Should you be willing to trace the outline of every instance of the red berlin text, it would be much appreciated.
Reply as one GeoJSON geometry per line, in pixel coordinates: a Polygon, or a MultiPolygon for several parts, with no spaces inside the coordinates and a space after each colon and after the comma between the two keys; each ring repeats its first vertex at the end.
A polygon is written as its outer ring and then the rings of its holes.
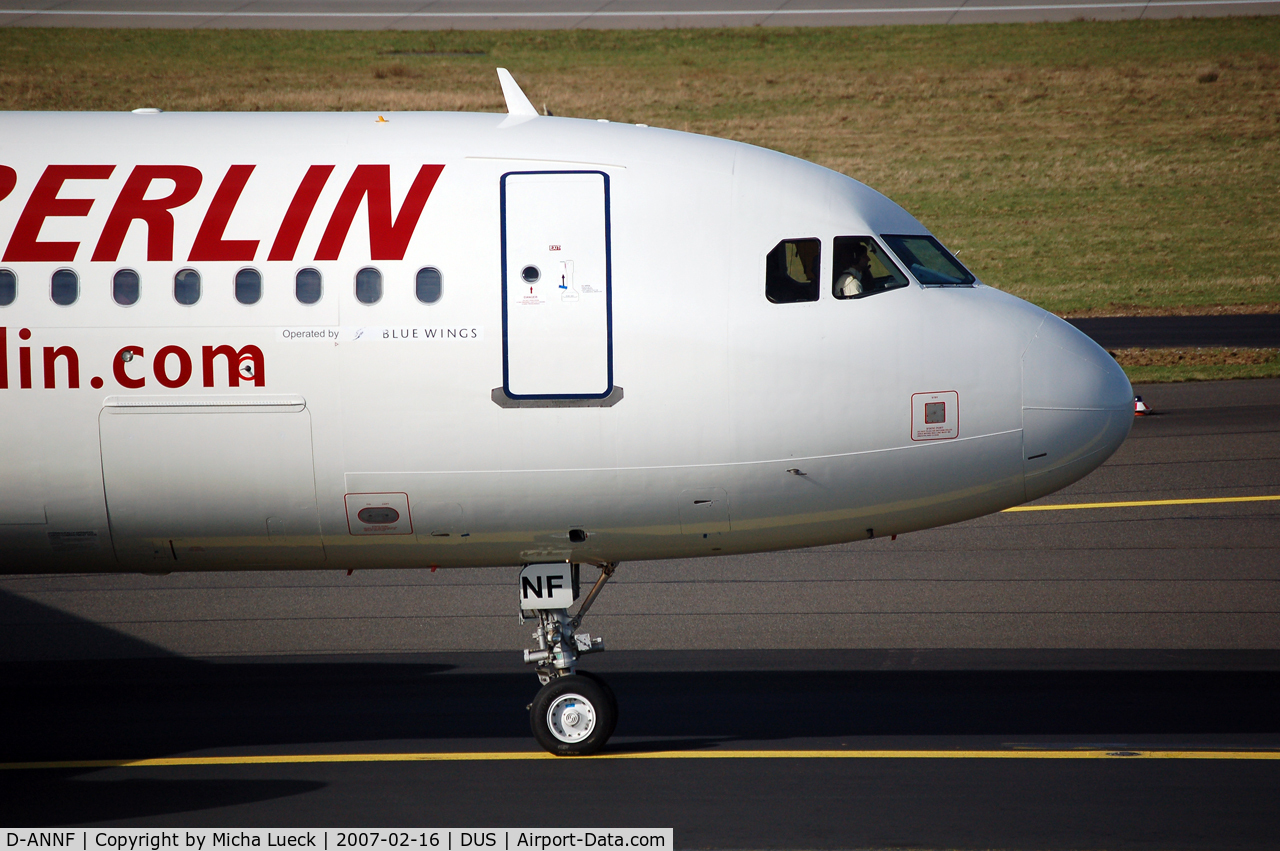
{"type": "MultiPolygon", "coordinates": [[[[401,260],[444,165],[421,165],[398,211],[393,216],[390,165],[364,164],[355,166],[328,219],[315,254],[315,261],[337,260],[362,202],[366,203],[371,260],[401,260]]],[[[135,165],[130,172],[114,201],[92,250],[92,261],[117,262],[127,231],[136,220],[147,225],[147,261],[173,261],[176,211],[193,201],[206,178],[198,168],[187,165],[135,165]],[[153,185],[169,194],[148,198],[153,185]]],[[[91,194],[87,190],[63,187],[66,182],[107,180],[115,173],[117,165],[50,165],[45,168],[27,199],[5,249],[2,262],[75,262],[82,243],[74,241],[41,241],[40,232],[48,219],[86,217],[100,198],[64,196],[64,189],[77,195],[91,194]]],[[[187,256],[187,261],[252,261],[259,255],[261,239],[226,239],[227,225],[256,166],[239,164],[228,167],[210,201],[187,256]]],[[[312,164],[301,179],[275,233],[266,259],[273,261],[292,261],[321,194],[336,166],[312,164]]],[[[11,194],[18,181],[15,169],[0,164],[0,202],[11,194]]]]}
{"type": "MultiPolygon", "coordinates": [[[[118,386],[132,390],[144,388],[151,379],[164,388],[175,389],[188,385],[195,376],[197,364],[203,387],[211,388],[223,383],[229,387],[247,386],[265,387],[265,358],[259,346],[245,345],[238,349],[231,345],[202,346],[198,358],[179,345],[166,345],[156,350],[148,363],[144,346],[128,345],[119,349],[112,358],[109,373],[118,386]]],[[[34,389],[33,363],[39,367],[39,387],[46,389],[78,389],[81,385],[81,359],[76,349],[70,345],[37,347],[22,344],[31,339],[32,333],[27,327],[18,330],[16,384],[11,385],[10,352],[7,327],[0,326],[0,389],[34,389]]],[[[100,390],[105,384],[103,377],[95,375],[88,380],[89,387],[100,390]]]]}

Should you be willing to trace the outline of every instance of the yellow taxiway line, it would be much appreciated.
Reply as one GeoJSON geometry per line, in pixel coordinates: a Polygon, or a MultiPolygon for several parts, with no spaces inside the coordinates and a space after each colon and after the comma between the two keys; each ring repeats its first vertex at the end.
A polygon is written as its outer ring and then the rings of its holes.
{"type": "MultiPolygon", "coordinates": [[[[772,750],[717,750],[632,752],[606,753],[579,759],[640,760],[669,759],[1076,759],[1279,760],[1280,750],[1167,750],[1089,749],[883,750],[772,750]]],[[[176,767],[191,766],[268,765],[323,763],[522,761],[562,759],[547,752],[505,752],[370,753],[169,757],[132,760],[94,760],[0,763],[0,770],[176,767]]]]}
{"type": "MultiPolygon", "coordinates": [[[[1087,749],[967,750],[911,750],[725,750],[604,753],[588,759],[1132,759],[1253,760],[1280,760],[1280,751],[1236,750],[1109,750],[1087,749]]],[[[559,759],[544,752],[443,752],[439,753],[388,753],[265,755],[174,757],[132,760],[88,760],[0,763],[0,770],[115,768],[332,763],[516,761],[559,759]]],[[[1020,512],[1280,501],[1280,495],[1132,501],[1024,506],[1009,508],[1004,512],[1020,512]]]]}
{"type": "Polygon", "coordinates": [[[1027,505],[1004,509],[1002,513],[1042,511],[1118,508],[1156,506],[1191,505],[1280,501],[1280,495],[1257,496],[1176,499],[1065,504],[1027,505]]]}

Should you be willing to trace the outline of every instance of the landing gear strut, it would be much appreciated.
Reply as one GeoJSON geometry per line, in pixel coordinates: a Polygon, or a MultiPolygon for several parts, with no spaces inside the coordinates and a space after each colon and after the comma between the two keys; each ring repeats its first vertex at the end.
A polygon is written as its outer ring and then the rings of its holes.
{"type": "Polygon", "coordinates": [[[524,651],[525,663],[536,664],[536,673],[543,686],[530,706],[532,730],[536,740],[549,752],[558,755],[588,755],[598,751],[613,733],[618,715],[617,703],[612,691],[598,676],[576,670],[579,656],[604,650],[604,639],[578,631],[584,617],[616,568],[616,563],[600,563],[601,574],[573,617],[568,614],[568,607],[577,597],[579,565],[560,563],[528,565],[521,573],[521,615],[537,617],[538,627],[533,636],[539,649],[524,651]]]}

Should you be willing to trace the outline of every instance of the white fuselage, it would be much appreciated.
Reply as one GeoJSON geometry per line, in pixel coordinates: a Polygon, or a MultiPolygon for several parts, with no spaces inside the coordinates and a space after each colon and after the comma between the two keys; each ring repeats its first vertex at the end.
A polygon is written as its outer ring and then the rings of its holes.
{"type": "Polygon", "coordinates": [[[1132,392],[1119,366],[1087,338],[1039,308],[989,287],[908,286],[857,300],[832,297],[834,237],[929,233],[898,205],[860,183],[812,164],[747,145],[651,128],[568,119],[477,114],[5,114],[0,240],[17,295],[0,313],[5,336],[0,415],[0,568],[3,572],[468,566],[700,556],[833,543],[916,530],[986,514],[1047,494],[1083,476],[1116,450],[1132,423],[1132,392]],[[765,256],[784,239],[822,240],[819,300],[778,304],[765,299],[765,256]],[[123,269],[137,274],[137,302],[123,306],[113,296],[113,277],[123,269]],[[187,268],[200,273],[199,300],[176,301],[174,275],[187,268]],[[360,269],[381,273],[382,297],[370,304],[356,297],[360,269]],[[921,428],[924,397],[950,404],[945,427],[921,428]],[[260,299],[240,304],[234,281],[244,269],[259,273],[260,299]],[[320,273],[321,297],[303,304],[296,281],[302,269],[320,273]]]}

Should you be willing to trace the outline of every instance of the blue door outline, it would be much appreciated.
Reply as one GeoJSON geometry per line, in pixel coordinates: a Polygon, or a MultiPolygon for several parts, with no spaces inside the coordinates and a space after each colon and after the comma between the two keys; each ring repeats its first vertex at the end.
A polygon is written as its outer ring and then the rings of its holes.
{"type": "Polygon", "coordinates": [[[609,174],[598,170],[540,170],[503,173],[500,182],[501,281],[503,380],[503,390],[509,398],[531,400],[580,399],[603,399],[611,395],[614,389],[612,333],[612,268],[611,245],[611,191],[609,174]],[[588,394],[516,394],[511,391],[510,382],[508,330],[508,245],[507,222],[507,179],[512,176],[543,175],[579,175],[583,174],[599,175],[603,180],[604,220],[606,344],[607,386],[603,392],[588,394]]]}

